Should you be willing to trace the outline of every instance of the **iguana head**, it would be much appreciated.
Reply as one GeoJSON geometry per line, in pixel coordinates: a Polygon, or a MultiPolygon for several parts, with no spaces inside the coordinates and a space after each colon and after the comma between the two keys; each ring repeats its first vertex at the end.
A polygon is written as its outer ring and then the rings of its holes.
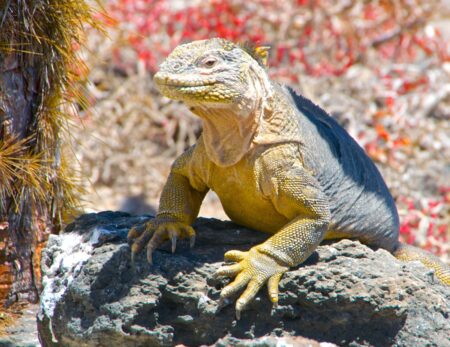
{"type": "Polygon", "coordinates": [[[159,70],[153,78],[162,94],[172,99],[183,101],[192,106],[200,105],[210,108],[223,108],[227,105],[233,105],[241,103],[245,103],[245,99],[257,100],[258,96],[254,94],[264,90],[259,84],[268,84],[268,79],[264,66],[267,56],[267,47],[254,48],[247,45],[238,45],[224,39],[215,38],[208,40],[196,41],[178,46],[161,65],[159,70]]]}
{"type": "Polygon", "coordinates": [[[182,101],[190,107],[191,111],[202,119],[203,127],[202,139],[208,156],[215,164],[222,166],[228,166],[236,163],[252,148],[252,144],[272,92],[272,87],[264,66],[267,55],[267,48],[253,48],[248,45],[241,46],[226,40],[216,38],[208,40],[196,41],[178,46],[160,66],[160,71],[154,75],[154,79],[161,93],[169,98],[182,101]]]}

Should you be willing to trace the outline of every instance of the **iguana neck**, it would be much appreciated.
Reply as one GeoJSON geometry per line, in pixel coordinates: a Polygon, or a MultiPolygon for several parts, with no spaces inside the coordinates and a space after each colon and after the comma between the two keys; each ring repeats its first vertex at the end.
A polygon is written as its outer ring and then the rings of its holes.
{"type": "Polygon", "coordinates": [[[202,137],[209,159],[219,166],[230,166],[235,164],[241,160],[243,156],[251,150],[253,146],[253,141],[265,108],[266,101],[270,96],[272,92],[272,86],[265,72],[258,66],[253,66],[250,65],[246,67],[247,88],[239,100],[234,103],[227,104],[217,107],[211,107],[206,104],[198,104],[191,108],[193,112],[201,118],[203,123],[203,132],[202,137]]]}
{"type": "Polygon", "coordinates": [[[203,124],[203,132],[202,137],[209,159],[219,166],[228,166],[233,165],[242,159],[242,157],[252,148],[252,141],[257,128],[257,122],[253,119],[253,115],[249,115],[248,117],[241,119],[235,113],[228,110],[223,110],[213,109],[207,111],[201,116],[203,124]]]}
{"type": "Polygon", "coordinates": [[[203,132],[202,137],[209,159],[217,165],[222,167],[234,165],[242,159],[244,155],[258,145],[281,143],[294,141],[298,143],[298,126],[294,110],[281,88],[272,84],[268,81],[254,80],[249,87],[247,94],[239,103],[221,108],[213,108],[198,106],[192,108],[193,112],[201,118],[203,123],[203,132]]]}

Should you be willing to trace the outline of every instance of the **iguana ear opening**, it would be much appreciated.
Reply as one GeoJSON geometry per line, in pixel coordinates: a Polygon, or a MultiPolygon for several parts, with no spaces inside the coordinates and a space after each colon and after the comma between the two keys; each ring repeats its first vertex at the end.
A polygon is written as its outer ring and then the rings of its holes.
{"type": "Polygon", "coordinates": [[[267,66],[268,59],[268,55],[270,48],[270,46],[259,46],[254,49],[255,52],[264,66],[267,66]]]}

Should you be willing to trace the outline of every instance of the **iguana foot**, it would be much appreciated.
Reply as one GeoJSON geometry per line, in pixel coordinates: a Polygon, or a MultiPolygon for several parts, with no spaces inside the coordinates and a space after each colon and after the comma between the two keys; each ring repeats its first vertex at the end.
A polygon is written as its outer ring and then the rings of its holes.
{"type": "Polygon", "coordinates": [[[195,241],[195,230],[190,226],[181,222],[173,221],[159,221],[157,218],[144,224],[144,226],[134,227],[128,232],[128,241],[131,246],[132,255],[132,259],[147,245],[147,259],[149,263],[152,263],[152,255],[155,249],[162,245],[167,240],[171,240],[172,245],[171,249],[173,254],[175,252],[178,239],[189,238],[190,240],[190,247],[193,248],[195,241]]]}
{"type": "Polygon", "coordinates": [[[222,302],[229,297],[245,287],[247,287],[236,303],[236,318],[240,319],[241,312],[251,301],[255,296],[261,287],[267,282],[269,297],[275,307],[278,302],[278,291],[279,282],[284,272],[288,271],[288,267],[280,264],[272,257],[259,251],[257,245],[246,252],[234,250],[227,252],[224,256],[226,260],[237,262],[235,264],[224,266],[218,269],[215,275],[218,276],[236,277],[234,281],[222,289],[220,296],[222,302]]]}

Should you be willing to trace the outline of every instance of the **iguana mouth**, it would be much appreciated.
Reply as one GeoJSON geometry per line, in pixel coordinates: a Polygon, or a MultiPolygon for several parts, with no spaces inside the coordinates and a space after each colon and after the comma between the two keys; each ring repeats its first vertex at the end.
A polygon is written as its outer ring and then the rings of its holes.
{"type": "Polygon", "coordinates": [[[224,103],[228,103],[235,95],[229,90],[219,81],[216,78],[207,76],[178,76],[160,71],[155,74],[154,80],[158,88],[163,95],[172,99],[186,101],[224,103]]]}
{"type": "Polygon", "coordinates": [[[214,78],[198,79],[191,79],[187,77],[175,77],[165,73],[159,72],[154,75],[154,80],[156,84],[162,87],[174,88],[178,88],[190,90],[200,89],[206,87],[216,84],[218,82],[214,78]]]}
{"type": "Polygon", "coordinates": [[[203,87],[210,86],[218,82],[213,82],[205,83],[204,81],[186,82],[182,81],[184,82],[174,83],[172,82],[159,84],[159,85],[168,87],[181,88],[190,88],[203,87]]]}

